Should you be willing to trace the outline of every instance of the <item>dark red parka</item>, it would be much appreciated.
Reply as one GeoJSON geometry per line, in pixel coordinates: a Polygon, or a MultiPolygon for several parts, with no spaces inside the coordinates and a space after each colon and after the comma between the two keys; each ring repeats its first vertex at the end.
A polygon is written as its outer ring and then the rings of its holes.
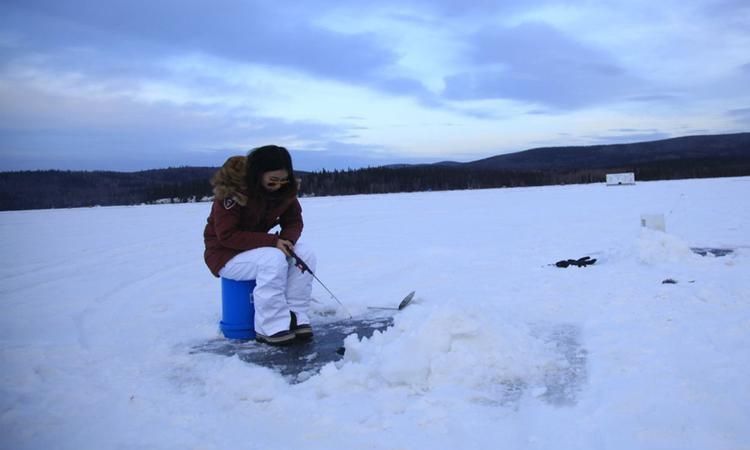
{"type": "Polygon", "coordinates": [[[303,228],[302,211],[300,203],[296,197],[281,199],[249,197],[245,206],[232,199],[214,200],[204,233],[205,252],[204,259],[212,274],[218,277],[220,271],[228,261],[241,252],[261,247],[275,247],[279,238],[296,243],[300,236],[303,228]],[[282,227],[279,235],[267,233],[277,224],[282,227]]]}

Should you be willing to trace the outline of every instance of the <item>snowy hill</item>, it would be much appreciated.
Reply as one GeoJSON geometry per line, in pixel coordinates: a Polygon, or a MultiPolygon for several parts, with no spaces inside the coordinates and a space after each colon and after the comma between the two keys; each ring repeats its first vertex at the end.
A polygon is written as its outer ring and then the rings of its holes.
{"type": "MultiPolygon", "coordinates": [[[[391,305],[411,289],[418,292],[413,304],[396,315],[393,327],[366,340],[348,337],[346,357],[295,385],[273,370],[211,353],[191,353],[191,349],[217,337],[220,314],[219,283],[202,264],[202,234],[208,203],[13,212],[0,213],[3,256],[0,327],[0,433],[4,449],[150,448],[448,449],[461,448],[566,449],[741,449],[750,443],[750,270],[750,177],[642,183],[628,188],[594,185],[317,198],[302,198],[306,226],[302,239],[318,250],[318,275],[356,317],[368,314],[367,306],[391,305]],[[664,213],[667,233],[640,229],[641,213],[664,213]],[[586,255],[599,259],[594,266],[558,268],[549,264],[586,255]],[[731,249],[726,257],[698,256],[690,247],[731,249]]],[[[314,325],[347,317],[317,284],[314,325]]]]}
{"type": "Polygon", "coordinates": [[[694,165],[713,163],[723,160],[746,164],[750,156],[750,133],[736,133],[734,134],[687,136],[653,141],[619,144],[580,146],[569,146],[537,148],[509,154],[504,154],[466,163],[465,166],[480,169],[531,170],[576,170],[602,168],[627,167],[633,168],[655,163],[663,165],[671,163],[688,163],[694,165]]]}

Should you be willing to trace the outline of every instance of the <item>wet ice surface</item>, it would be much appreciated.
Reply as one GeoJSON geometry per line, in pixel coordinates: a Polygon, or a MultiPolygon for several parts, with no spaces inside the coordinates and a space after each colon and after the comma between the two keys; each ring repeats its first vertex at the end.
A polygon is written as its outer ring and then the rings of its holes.
{"type": "Polygon", "coordinates": [[[577,396],[584,387],[587,377],[587,352],[581,342],[580,330],[577,326],[570,324],[561,324],[550,326],[540,326],[535,331],[543,340],[554,345],[556,350],[560,353],[567,364],[555,367],[544,374],[544,383],[547,389],[540,397],[552,404],[563,406],[575,405],[577,396]]]}
{"type": "Polygon", "coordinates": [[[285,347],[275,347],[251,341],[230,340],[218,338],[192,348],[190,353],[211,353],[228,356],[236,355],[245,362],[270,368],[280,373],[291,383],[296,383],[306,380],[312,375],[317,373],[324,365],[341,359],[342,355],[340,351],[343,347],[345,338],[351,334],[356,334],[361,337],[368,338],[376,331],[384,330],[393,323],[393,319],[389,317],[370,317],[370,318],[346,320],[326,323],[314,324],[314,337],[312,341],[296,343],[285,347]]]}
{"type": "Polygon", "coordinates": [[[532,384],[521,378],[512,378],[501,380],[496,384],[495,388],[486,390],[483,394],[472,399],[474,403],[490,406],[517,407],[525,394],[529,394],[542,400],[551,405],[560,407],[573,406],[577,403],[578,396],[585,387],[587,379],[587,352],[580,341],[580,330],[577,326],[569,324],[547,324],[532,326],[532,334],[554,348],[560,358],[558,363],[551,365],[543,372],[541,384],[532,384]]]}
{"type": "MultiPolygon", "coordinates": [[[[370,338],[376,331],[385,332],[393,323],[393,317],[372,317],[319,324],[315,326],[315,337],[312,341],[284,347],[274,347],[252,341],[242,341],[219,338],[193,347],[189,353],[210,353],[231,357],[236,355],[244,362],[269,368],[281,374],[292,384],[302,382],[317,374],[324,365],[342,361],[342,351],[345,338],[353,333],[360,338],[370,338]]],[[[582,346],[579,328],[571,324],[546,324],[532,326],[532,334],[543,342],[552,346],[562,362],[551,366],[543,373],[543,387],[536,386],[531,394],[551,404],[558,406],[573,406],[587,379],[587,352],[582,346]]],[[[530,387],[526,380],[516,378],[500,379],[493,390],[473,399],[475,403],[498,406],[516,405],[530,387]]]]}

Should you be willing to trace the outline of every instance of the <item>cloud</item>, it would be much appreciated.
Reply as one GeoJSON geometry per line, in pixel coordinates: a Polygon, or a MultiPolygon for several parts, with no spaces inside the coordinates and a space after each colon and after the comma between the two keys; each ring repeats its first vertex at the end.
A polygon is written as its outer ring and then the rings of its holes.
{"type": "Polygon", "coordinates": [[[729,27],[747,33],[748,19],[750,19],[750,4],[745,0],[709,0],[703,2],[697,9],[696,19],[713,22],[720,28],[725,29],[729,27]]]}
{"type": "MultiPolygon", "coordinates": [[[[418,79],[394,74],[400,55],[380,36],[371,32],[339,32],[318,24],[316,19],[321,13],[320,8],[331,7],[332,2],[320,1],[294,5],[283,5],[268,1],[239,2],[226,0],[208,4],[201,1],[170,0],[148,1],[110,1],[103,7],[101,1],[75,0],[63,2],[30,0],[7,2],[0,6],[0,26],[14,35],[15,43],[2,47],[5,61],[24,60],[35,54],[37,65],[42,65],[49,71],[72,71],[104,77],[166,78],[163,65],[166,60],[187,55],[202,55],[232,65],[274,68],[315,78],[364,87],[398,97],[410,97],[426,107],[444,107],[443,102],[418,79]]],[[[223,83],[220,77],[203,81],[201,91],[223,83]]]]}
{"type": "MultiPolygon", "coordinates": [[[[428,13],[441,19],[453,20],[466,18],[468,16],[491,17],[499,14],[507,16],[521,11],[533,9],[548,4],[555,3],[554,0],[508,0],[504,1],[490,0],[475,0],[471,1],[459,0],[381,0],[381,3],[389,3],[400,8],[409,7],[424,14],[428,13]]],[[[411,15],[412,20],[419,20],[418,16],[401,13],[408,19],[411,15]]]]}
{"type": "Polygon", "coordinates": [[[625,99],[628,101],[633,102],[648,103],[653,102],[657,103],[662,102],[675,102],[682,99],[681,95],[661,93],[655,93],[653,94],[642,94],[630,96],[625,99]]]}
{"type": "Polygon", "coordinates": [[[423,158],[413,157],[405,157],[386,148],[378,145],[356,144],[338,141],[322,142],[319,149],[306,148],[291,151],[296,169],[309,171],[326,169],[331,170],[336,169],[341,170],[380,166],[392,164],[415,164],[436,162],[436,157],[423,158]]]}
{"type": "MultiPolygon", "coordinates": [[[[660,140],[674,137],[669,133],[653,129],[647,130],[631,130],[623,129],[621,134],[588,135],[583,137],[588,140],[590,144],[615,144],[641,142],[660,140]]],[[[609,130],[613,132],[618,130],[609,130]]]]}
{"type": "Polygon", "coordinates": [[[604,51],[580,43],[549,25],[538,23],[526,23],[515,27],[485,29],[471,37],[467,44],[469,48],[467,58],[475,68],[446,77],[444,96],[452,100],[505,99],[536,103],[552,107],[565,109],[576,108],[619,99],[636,88],[641,82],[631,75],[604,51]]]}
{"type": "Polygon", "coordinates": [[[726,115],[730,117],[733,120],[739,125],[746,127],[750,127],[750,107],[746,108],[739,108],[730,110],[726,112],[726,115]]]}
{"type": "Polygon", "coordinates": [[[273,2],[257,2],[217,1],[210,4],[201,1],[177,0],[109,2],[105,5],[98,1],[76,0],[63,2],[30,0],[6,3],[3,13],[11,18],[4,21],[5,27],[24,34],[24,39],[42,51],[79,46],[106,49],[119,56],[138,55],[139,59],[160,57],[177,52],[202,52],[237,62],[280,66],[331,79],[358,81],[370,79],[373,73],[393,63],[397,56],[374,35],[365,33],[340,33],[316,26],[303,11],[274,7],[273,2]]]}
{"type": "Polygon", "coordinates": [[[20,83],[10,86],[0,85],[0,167],[4,170],[23,170],[37,168],[136,170],[159,167],[188,165],[215,166],[230,155],[261,145],[273,143],[299,148],[309,145],[321,145],[351,133],[350,124],[326,124],[313,121],[294,121],[262,116],[243,109],[227,109],[221,105],[187,104],[178,105],[167,102],[144,103],[121,97],[96,97],[70,96],[38,89],[34,86],[20,83]]]}
{"type": "Polygon", "coordinates": [[[396,147],[405,155],[427,154],[470,151],[474,154],[515,147],[571,132],[570,141],[658,136],[707,126],[716,133],[745,124],[750,63],[744,51],[748,31],[736,26],[749,11],[737,0],[701,0],[683,8],[674,0],[662,3],[612,1],[574,6],[556,1],[383,0],[371,3],[312,0],[306,2],[169,0],[150,2],[143,0],[7,0],[0,3],[0,170],[36,161],[39,166],[134,168],[181,164],[215,164],[228,154],[272,141],[301,152],[300,160],[342,163],[347,154],[354,165],[393,156],[396,147]],[[434,124],[455,123],[452,129],[434,124]]]}

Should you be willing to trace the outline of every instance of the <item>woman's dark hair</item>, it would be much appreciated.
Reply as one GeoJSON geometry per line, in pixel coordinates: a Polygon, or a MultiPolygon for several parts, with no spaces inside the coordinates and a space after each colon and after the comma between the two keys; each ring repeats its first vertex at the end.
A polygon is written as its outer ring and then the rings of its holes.
{"type": "Polygon", "coordinates": [[[297,192],[297,185],[293,169],[292,159],[287,149],[283,147],[274,145],[267,145],[250,150],[247,156],[246,171],[246,183],[251,195],[266,195],[262,185],[262,176],[265,172],[284,169],[288,172],[289,182],[270,195],[283,198],[296,196],[297,192]]]}

